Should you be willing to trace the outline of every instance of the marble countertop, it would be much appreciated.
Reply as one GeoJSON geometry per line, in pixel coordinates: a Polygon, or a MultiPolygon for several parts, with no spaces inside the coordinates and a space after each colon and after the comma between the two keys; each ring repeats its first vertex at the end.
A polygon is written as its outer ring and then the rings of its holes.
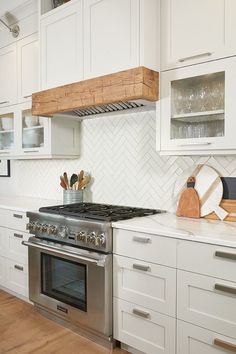
{"type": "Polygon", "coordinates": [[[46,199],[27,197],[15,197],[17,196],[8,197],[0,196],[0,208],[13,210],[22,212],[31,211],[38,211],[39,207],[54,205],[63,204],[63,202],[62,201],[46,199]]]}
{"type": "Polygon", "coordinates": [[[217,221],[202,219],[194,219],[179,217],[171,213],[164,213],[145,217],[141,217],[111,223],[113,227],[116,228],[129,230],[151,234],[165,236],[199,242],[214,244],[236,248],[236,222],[231,222],[217,221]]]}

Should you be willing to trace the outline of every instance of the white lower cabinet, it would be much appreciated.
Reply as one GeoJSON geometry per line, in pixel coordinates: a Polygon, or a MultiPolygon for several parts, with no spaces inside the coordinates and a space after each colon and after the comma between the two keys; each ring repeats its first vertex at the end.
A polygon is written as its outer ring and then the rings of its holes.
{"type": "Polygon", "coordinates": [[[236,280],[235,276],[236,254],[235,248],[190,241],[178,240],[168,237],[146,234],[133,231],[113,229],[114,255],[113,262],[114,278],[114,338],[120,341],[124,347],[132,353],[159,354],[217,354],[236,353],[236,280]]]}
{"type": "Polygon", "coordinates": [[[171,268],[141,261],[134,259],[115,255],[113,259],[114,279],[114,287],[113,289],[115,298],[128,299],[133,303],[140,305],[158,312],[172,316],[175,316],[176,295],[175,297],[176,289],[176,270],[171,268]]]}
{"type": "Polygon", "coordinates": [[[182,271],[177,271],[177,296],[178,298],[177,313],[178,318],[189,322],[235,338],[236,338],[236,283],[231,282],[220,279],[182,271]]]}
{"type": "Polygon", "coordinates": [[[115,338],[147,354],[175,354],[175,336],[176,320],[172,318],[138,305],[120,299],[114,298],[114,312],[116,315],[114,321],[114,334],[115,338]]]}
{"type": "Polygon", "coordinates": [[[179,320],[177,322],[177,354],[228,354],[236,352],[236,340],[205,329],[196,326],[179,320]]]}
{"type": "Polygon", "coordinates": [[[22,241],[27,241],[30,236],[30,234],[26,232],[26,224],[28,220],[25,212],[13,211],[15,210],[0,209],[0,224],[2,225],[0,228],[0,289],[1,287],[14,293],[14,295],[28,299],[28,248],[22,245],[22,241]]]}

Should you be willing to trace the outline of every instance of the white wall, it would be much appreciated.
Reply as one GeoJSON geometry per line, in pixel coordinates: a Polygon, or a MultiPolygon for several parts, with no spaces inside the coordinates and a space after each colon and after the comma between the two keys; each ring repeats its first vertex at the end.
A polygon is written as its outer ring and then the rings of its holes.
{"type": "Polygon", "coordinates": [[[155,145],[156,134],[155,119],[155,112],[129,114],[122,116],[109,116],[82,121],[81,142],[81,155],[79,159],[73,160],[43,160],[11,161],[12,171],[12,178],[0,178],[0,194],[7,194],[58,199],[62,199],[62,189],[59,185],[59,177],[65,170],[70,174],[77,173],[82,169],[91,172],[94,180],[87,197],[95,202],[162,208],[170,210],[175,179],[188,167],[198,163],[206,163],[214,167],[224,176],[236,176],[236,156],[212,157],[208,156],[202,157],[197,156],[191,157],[178,157],[168,156],[162,157],[156,152],[155,145]]]}

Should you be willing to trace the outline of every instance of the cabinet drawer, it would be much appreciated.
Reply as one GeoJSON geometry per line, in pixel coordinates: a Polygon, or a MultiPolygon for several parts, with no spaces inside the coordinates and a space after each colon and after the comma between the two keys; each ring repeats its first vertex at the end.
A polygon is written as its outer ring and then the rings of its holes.
{"type": "Polygon", "coordinates": [[[223,336],[205,329],[181,321],[177,321],[177,354],[225,354],[236,353],[236,341],[231,338],[223,336]]]}
{"type": "Polygon", "coordinates": [[[7,267],[6,276],[6,287],[13,291],[26,297],[28,297],[28,268],[25,264],[7,259],[6,260],[7,267]]]}
{"type": "Polygon", "coordinates": [[[26,225],[29,219],[26,217],[26,213],[25,212],[13,211],[14,210],[1,209],[0,221],[0,225],[6,227],[11,228],[16,230],[25,231],[26,233],[26,225]]]}
{"type": "Polygon", "coordinates": [[[147,234],[124,230],[118,229],[114,229],[113,233],[114,253],[119,255],[126,256],[146,261],[169,266],[172,267],[176,267],[176,240],[170,238],[147,234]]]}
{"type": "Polygon", "coordinates": [[[178,297],[177,314],[178,318],[206,328],[231,337],[236,338],[236,283],[231,282],[215,278],[200,275],[182,271],[177,271],[177,299],[178,297]]]}
{"type": "Polygon", "coordinates": [[[153,264],[134,259],[124,257],[115,255],[113,259],[114,282],[113,286],[114,296],[159,312],[173,316],[175,316],[176,308],[176,270],[168,267],[153,264]]]}
{"type": "Polygon", "coordinates": [[[114,320],[114,338],[132,347],[149,354],[175,354],[175,332],[176,320],[172,318],[142,307],[133,304],[126,301],[114,298],[114,313],[117,314],[114,320]]]}
{"type": "Polygon", "coordinates": [[[8,242],[7,257],[14,261],[20,262],[26,264],[28,263],[28,248],[23,245],[22,244],[22,240],[27,241],[30,236],[30,234],[13,230],[7,229],[6,230],[8,234],[8,242]]]}
{"type": "Polygon", "coordinates": [[[214,245],[210,245],[199,243],[184,241],[180,241],[178,245],[177,252],[177,260],[178,268],[191,271],[202,274],[209,275],[220,278],[230,280],[236,282],[236,249],[214,245]]]}

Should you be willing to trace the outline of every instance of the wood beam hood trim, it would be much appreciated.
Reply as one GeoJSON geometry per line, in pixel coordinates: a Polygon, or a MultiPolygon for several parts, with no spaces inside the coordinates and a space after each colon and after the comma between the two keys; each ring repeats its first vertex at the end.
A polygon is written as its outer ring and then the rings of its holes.
{"type": "Polygon", "coordinates": [[[144,67],[135,68],[108,75],[103,76],[66,85],[58,87],[35,93],[32,96],[32,115],[49,116],[55,115],[53,114],[70,112],[82,109],[85,109],[102,106],[115,103],[142,100],[153,102],[159,100],[159,73],[144,67]]]}

